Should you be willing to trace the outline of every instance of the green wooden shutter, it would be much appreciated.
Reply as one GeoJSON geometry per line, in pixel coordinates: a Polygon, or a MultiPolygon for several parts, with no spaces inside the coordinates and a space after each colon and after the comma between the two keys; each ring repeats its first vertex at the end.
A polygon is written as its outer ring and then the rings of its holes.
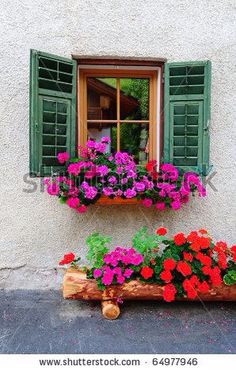
{"type": "Polygon", "coordinates": [[[204,175],[210,172],[209,159],[209,131],[210,109],[210,85],[211,63],[208,61],[204,62],[190,62],[166,63],[164,74],[164,148],[164,154],[163,158],[165,163],[172,163],[180,169],[194,171],[204,175]]]}
{"type": "Polygon", "coordinates": [[[30,174],[36,176],[45,176],[60,172],[64,169],[58,162],[56,158],[58,153],[68,151],[72,157],[75,155],[75,135],[76,105],[76,64],[73,60],[33,50],[31,50],[30,59],[30,174]]]}

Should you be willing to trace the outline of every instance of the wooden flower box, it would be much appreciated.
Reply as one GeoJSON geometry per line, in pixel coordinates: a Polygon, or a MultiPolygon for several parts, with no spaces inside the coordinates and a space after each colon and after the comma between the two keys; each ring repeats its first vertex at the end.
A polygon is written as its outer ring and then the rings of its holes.
{"type": "MultiPolygon", "coordinates": [[[[63,284],[63,297],[66,299],[77,299],[101,301],[102,307],[102,314],[107,319],[115,319],[120,315],[120,309],[117,300],[162,300],[162,293],[163,287],[152,283],[146,283],[136,280],[132,280],[121,285],[114,285],[103,291],[99,290],[97,286],[96,280],[91,279],[87,279],[86,275],[84,272],[74,269],[68,269],[64,275],[63,284]]],[[[228,286],[224,284],[217,287],[213,287],[208,293],[199,293],[197,297],[192,300],[197,301],[236,301],[236,285],[228,286]]],[[[177,298],[178,301],[190,301],[186,298],[177,298]]]]}
{"type": "Polygon", "coordinates": [[[111,198],[108,197],[104,195],[103,195],[96,201],[96,205],[108,206],[113,205],[130,205],[139,204],[140,202],[141,201],[136,198],[133,198],[127,199],[119,197],[111,198]]]}

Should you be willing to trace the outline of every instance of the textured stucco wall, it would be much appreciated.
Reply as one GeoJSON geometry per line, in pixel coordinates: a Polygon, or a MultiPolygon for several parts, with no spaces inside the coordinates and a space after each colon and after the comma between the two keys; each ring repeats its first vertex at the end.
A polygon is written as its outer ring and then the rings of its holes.
{"type": "Polygon", "coordinates": [[[84,238],[90,233],[96,230],[113,235],[114,243],[128,243],[135,230],[146,223],[151,229],[159,225],[165,225],[173,232],[180,230],[188,231],[196,227],[206,227],[215,238],[223,238],[230,243],[236,241],[234,230],[236,220],[235,205],[235,80],[235,2],[231,0],[216,1],[152,0],[52,0],[48,1],[38,0],[1,0],[0,25],[1,42],[0,57],[1,166],[2,170],[0,200],[1,209],[0,222],[0,286],[8,288],[46,288],[59,286],[61,276],[54,271],[57,261],[65,251],[78,251],[81,255],[85,254],[84,238]],[[214,178],[214,184],[218,192],[208,189],[208,199],[196,199],[176,213],[168,211],[160,214],[154,211],[132,206],[107,208],[93,207],[84,215],[77,215],[67,207],[59,204],[52,198],[38,190],[30,195],[22,190],[29,187],[23,181],[23,175],[28,172],[28,92],[29,48],[41,50],[68,57],[73,53],[95,55],[107,55],[151,57],[163,56],[172,61],[200,60],[211,59],[213,64],[212,94],[211,149],[211,161],[217,174],[214,178]]]}

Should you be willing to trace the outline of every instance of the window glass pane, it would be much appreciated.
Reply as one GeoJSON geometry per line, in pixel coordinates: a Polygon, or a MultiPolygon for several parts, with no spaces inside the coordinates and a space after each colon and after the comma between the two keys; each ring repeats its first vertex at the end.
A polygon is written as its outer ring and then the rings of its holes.
{"type": "Polygon", "coordinates": [[[139,78],[120,78],[120,116],[121,120],[149,120],[149,79],[139,78]]]}
{"type": "Polygon", "coordinates": [[[88,120],[105,120],[116,119],[116,99],[117,95],[116,84],[116,78],[87,78],[87,104],[88,110],[87,114],[88,120]]]}
{"type": "Polygon", "coordinates": [[[88,123],[88,130],[87,135],[88,133],[88,139],[93,139],[98,142],[101,138],[105,136],[110,138],[111,142],[107,147],[107,151],[111,152],[113,153],[117,151],[117,125],[114,123],[88,123]]]}
{"type": "Polygon", "coordinates": [[[134,156],[136,163],[141,164],[145,164],[148,159],[149,144],[148,146],[148,133],[149,125],[145,123],[146,124],[134,123],[120,123],[120,150],[125,151],[134,156]]]}

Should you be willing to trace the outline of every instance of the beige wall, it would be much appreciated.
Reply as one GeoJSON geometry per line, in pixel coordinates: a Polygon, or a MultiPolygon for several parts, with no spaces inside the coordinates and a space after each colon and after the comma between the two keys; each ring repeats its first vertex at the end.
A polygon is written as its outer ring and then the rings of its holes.
{"type": "Polygon", "coordinates": [[[173,233],[179,230],[188,231],[193,228],[203,227],[208,229],[215,238],[225,239],[229,244],[236,241],[234,229],[236,220],[235,203],[235,181],[236,177],[235,158],[235,129],[236,125],[235,102],[235,2],[230,0],[217,1],[149,0],[72,0],[64,1],[52,0],[48,1],[38,0],[1,0],[0,33],[1,37],[0,60],[1,163],[2,167],[0,202],[1,206],[0,259],[0,287],[13,288],[39,288],[58,287],[61,277],[54,270],[60,257],[67,251],[76,251],[84,257],[86,251],[84,240],[87,235],[96,230],[113,235],[114,243],[126,245],[136,229],[146,224],[152,229],[160,225],[165,225],[173,233]],[[133,206],[99,207],[91,207],[86,214],[78,215],[52,198],[38,190],[30,195],[22,190],[27,187],[23,181],[23,177],[28,171],[28,133],[29,129],[28,110],[28,93],[29,51],[30,47],[36,49],[68,57],[73,53],[81,54],[156,57],[161,56],[173,61],[202,60],[211,59],[213,65],[212,94],[211,149],[211,161],[217,174],[214,178],[214,184],[218,192],[208,189],[208,199],[194,199],[178,212],[169,211],[160,214],[155,211],[133,206]]]}

